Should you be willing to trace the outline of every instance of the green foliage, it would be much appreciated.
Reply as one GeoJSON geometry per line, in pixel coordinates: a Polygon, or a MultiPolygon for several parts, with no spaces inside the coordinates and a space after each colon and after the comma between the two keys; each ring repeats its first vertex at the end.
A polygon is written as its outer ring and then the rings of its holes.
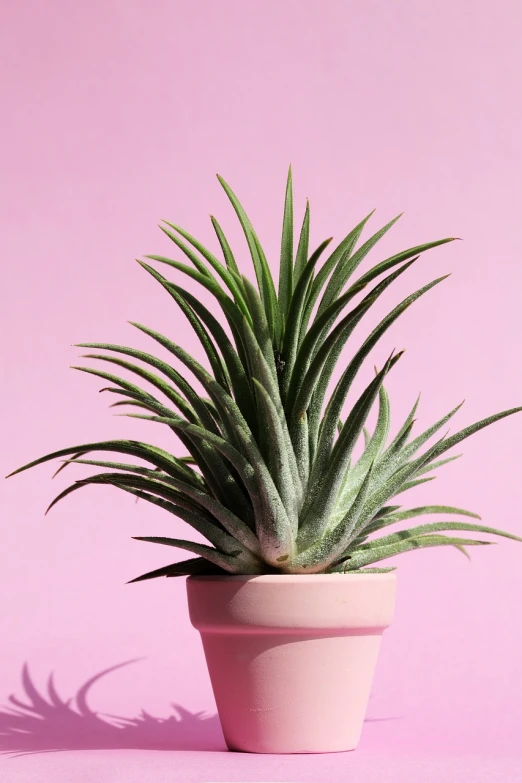
{"type": "Polygon", "coordinates": [[[399,218],[395,218],[357,247],[371,214],[354,227],[323,262],[321,258],[331,239],[324,241],[310,255],[310,207],[307,201],[298,235],[294,235],[292,173],[289,169],[283,208],[279,279],[277,289],[258,235],[236,195],[222,178],[218,178],[239,220],[251,256],[257,287],[242,275],[230,245],[216,217],[211,217],[223,261],[180,226],[164,220],[161,229],[191,265],[158,254],[146,257],[194,280],[214,298],[224,317],[224,324],[193,294],[143,261],[138,262],[172,298],[199,339],[208,363],[207,370],[170,338],[137,323],[131,324],[172,354],[184,366],[183,372],[152,354],[123,345],[86,343],[81,346],[96,351],[84,357],[107,363],[138,379],[139,385],[104,369],[76,367],[111,384],[103,389],[120,397],[111,407],[132,406],[141,412],[123,414],[165,426],[181,441],[187,454],[181,458],[140,440],[95,441],[55,451],[16,470],[15,474],[46,461],[66,457],[56,474],[72,463],[104,469],[63,489],[49,507],[84,486],[108,484],[179,517],[209,542],[205,544],[153,535],[137,539],[183,549],[197,556],[147,573],[131,581],[191,574],[329,573],[386,572],[394,567],[366,567],[413,549],[450,545],[467,555],[467,547],[492,542],[446,535],[454,530],[522,540],[515,535],[471,521],[434,521],[383,535],[383,529],[427,514],[481,518],[471,512],[450,506],[434,505],[405,509],[389,503],[394,497],[434,477],[430,473],[461,455],[440,458],[446,451],[485,426],[521,410],[513,407],[428,444],[457,411],[460,405],[412,440],[418,401],[390,441],[391,406],[384,382],[402,354],[394,351],[346,412],[346,400],[370,353],[397,319],[419,298],[446,278],[441,276],[418,289],[389,311],[356,349],[330,392],[331,378],[355,329],[388,287],[428,250],[452,241],[452,237],[415,246],[382,260],[352,281],[360,264],[399,218]],[[142,462],[83,458],[101,452],[122,454],[142,462]],[[378,416],[372,432],[368,430],[367,420],[378,400],[378,416]],[[358,295],[380,276],[381,280],[357,302],[358,295]]]}

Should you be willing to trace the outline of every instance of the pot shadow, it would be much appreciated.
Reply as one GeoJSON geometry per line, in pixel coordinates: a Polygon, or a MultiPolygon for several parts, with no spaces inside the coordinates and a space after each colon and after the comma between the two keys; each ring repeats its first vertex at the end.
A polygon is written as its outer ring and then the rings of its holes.
{"type": "MultiPolygon", "coordinates": [[[[52,672],[48,678],[46,693],[39,692],[25,663],[22,670],[23,700],[14,695],[8,697],[8,705],[0,706],[0,755],[21,756],[50,752],[78,750],[129,749],[148,750],[223,752],[227,750],[217,715],[207,715],[203,712],[192,712],[172,702],[172,714],[165,718],[156,717],[143,710],[133,718],[92,711],[88,703],[88,695],[94,685],[109,674],[136,661],[134,658],[96,673],[81,686],[73,697],[65,700],[58,694],[52,672]]],[[[365,723],[398,720],[401,716],[365,718],[365,723]]]]}
{"type": "Polygon", "coordinates": [[[0,706],[0,754],[23,755],[37,753],[76,750],[120,749],[226,751],[226,747],[217,715],[207,715],[202,712],[194,713],[177,704],[171,704],[172,714],[165,718],[156,717],[143,710],[135,717],[126,717],[93,711],[88,704],[88,695],[95,683],[120,668],[135,661],[126,661],[99,672],[91,677],[79,688],[74,697],[64,700],[56,690],[53,673],[48,677],[46,693],[41,693],[33,682],[27,664],[22,669],[23,700],[10,694],[7,706],[0,706]]]}

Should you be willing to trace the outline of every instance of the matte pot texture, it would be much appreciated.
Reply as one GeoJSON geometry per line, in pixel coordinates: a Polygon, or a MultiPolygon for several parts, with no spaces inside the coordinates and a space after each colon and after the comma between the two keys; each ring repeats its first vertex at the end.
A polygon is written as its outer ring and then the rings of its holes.
{"type": "Polygon", "coordinates": [[[391,622],[394,610],[396,581],[393,573],[380,574],[284,575],[187,577],[187,589],[191,622],[200,632],[224,736],[230,750],[260,753],[313,753],[354,750],[359,742],[370,692],[382,634],[391,622]]]}

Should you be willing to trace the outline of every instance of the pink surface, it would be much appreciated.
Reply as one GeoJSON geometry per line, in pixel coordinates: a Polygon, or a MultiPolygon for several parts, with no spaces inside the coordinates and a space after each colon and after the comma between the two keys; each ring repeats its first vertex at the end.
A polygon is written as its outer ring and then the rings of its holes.
{"type": "MultiPolygon", "coordinates": [[[[267,0],[263,3],[113,0],[82,3],[3,3],[1,32],[2,69],[1,192],[3,283],[2,322],[2,472],[52,449],[100,436],[155,437],[148,424],[111,417],[97,381],[68,369],[80,353],[70,343],[100,339],[149,346],[125,321],[133,319],[169,333],[195,350],[195,340],[174,306],[132,260],[141,254],[172,251],[154,224],[161,218],[173,219],[214,247],[208,212],[216,214],[239,247],[234,218],[213,175],[221,172],[239,193],[272,259],[277,259],[286,166],[293,163],[297,204],[311,199],[313,241],[341,236],[375,206],[374,230],[403,209],[406,213],[372,259],[420,242],[454,234],[466,240],[431,252],[395,284],[382,308],[441,273],[455,274],[402,317],[374,354],[380,363],[394,347],[408,349],[388,383],[397,424],[421,389],[420,427],[467,397],[455,427],[521,402],[520,323],[522,277],[520,227],[522,164],[520,153],[521,5],[517,2],[374,2],[267,0]]],[[[41,719],[21,718],[24,738],[2,713],[3,751],[67,748],[67,752],[1,759],[0,779],[13,783],[77,781],[347,780],[349,771],[364,781],[517,780],[522,714],[521,653],[522,549],[510,541],[475,553],[470,564],[456,552],[438,550],[406,555],[400,561],[396,620],[384,638],[361,748],[355,754],[290,760],[204,752],[225,747],[213,717],[196,730],[189,715],[175,723],[172,703],[213,716],[215,709],[198,634],[189,624],[183,581],[169,580],[126,586],[126,580],[168,561],[172,553],[131,540],[132,535],[180,535],[183,525],[108,488],[87,490],[63,502],[44,520],[44,506],[68,483],[66,473],[51,484],[49,465],[3,484],[0,559],[0,704],[13,693],[24,699],[21,671],[25,660],[40,692],[52,671],[64,701],[97,672],[132,658],[142,660],[105,676],[91,691],[91,709],[135,720],[119,733],[86,710],[74,721],[58,701],[39,705],[41,719]]],[[[465,455],[409,500],[457,504],[480,512],[487,523],[521,533],[520,418],[513,417],[465,442],[465,455]]],[[[169,437],[156,433],[156,443],[170,445],[169,437]]]]}

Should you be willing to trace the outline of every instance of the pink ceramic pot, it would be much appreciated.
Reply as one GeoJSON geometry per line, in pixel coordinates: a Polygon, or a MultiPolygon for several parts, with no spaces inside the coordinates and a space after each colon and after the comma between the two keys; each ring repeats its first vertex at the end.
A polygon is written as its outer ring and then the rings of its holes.
{"type": "Polygon", "coordinates": [[[190,577],[186,580],[191,623],[200,631],[223,732],[230,750],[264,753],[312,753],[353,750],[359,742],[382,634],[392,620],[395,598],[395,575],[389,573],[356,575],[286,575],[190,577]]]}

